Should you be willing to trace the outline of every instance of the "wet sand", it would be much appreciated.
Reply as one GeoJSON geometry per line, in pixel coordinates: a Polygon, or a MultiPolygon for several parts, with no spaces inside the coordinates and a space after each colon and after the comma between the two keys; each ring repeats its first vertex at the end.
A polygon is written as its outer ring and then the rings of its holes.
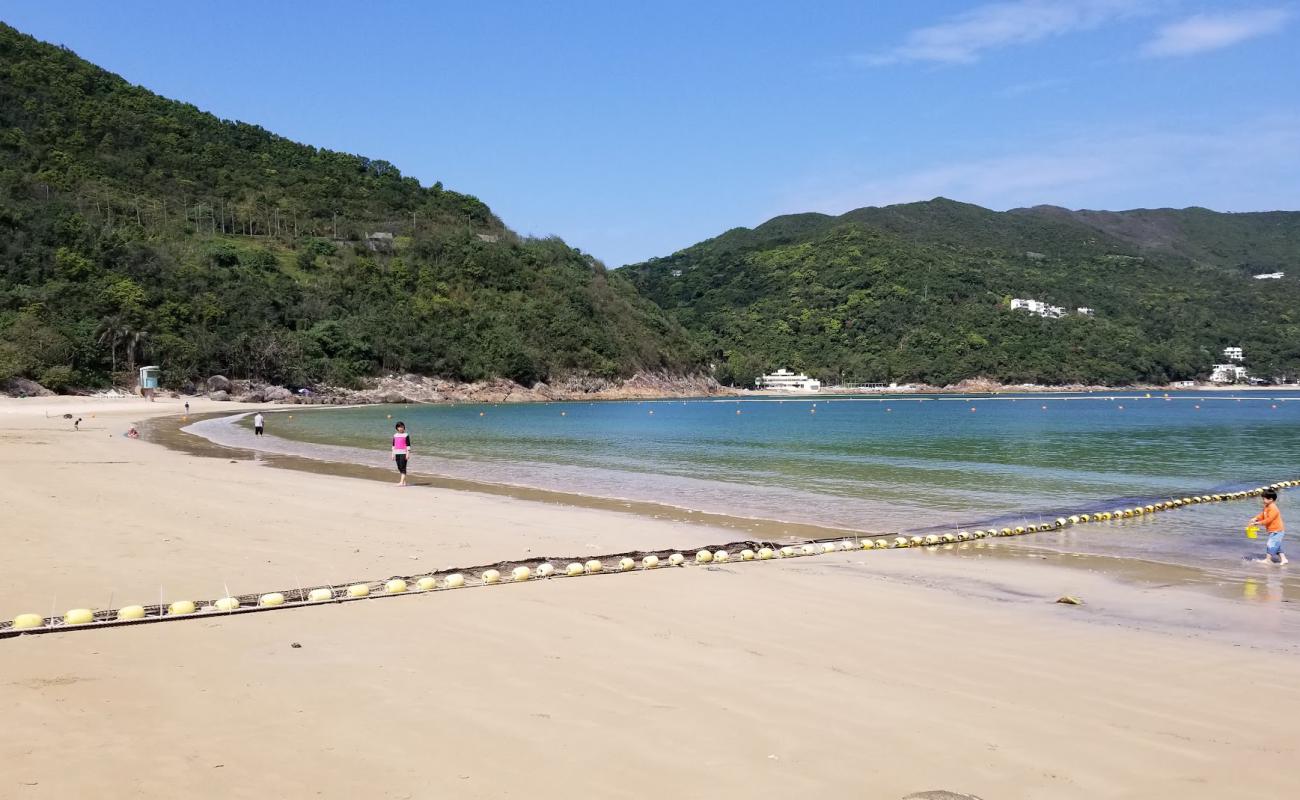
{"type": "MultiPolygon", "coordinates": [[[[982,550],[856,552],[801,559],[535,582],[270,613],[0,640],[0,707],[8,733],[0,739],[0,797],[504,797],[776,797],[832,795],[896,798],[921,790],[945,789],[992,798],[1277,798],[1291,795],[1300,754],[1300,671],[1292,609],[1265,574],[1254,599],[1229,600],[1183,587],[1114,580],[1103,568],[1071,568],[1001,546],[982,550]],[[1226,603],[1236,622],[1212,627],[1197,622],[1226,603]],[[1053,603],[1060,594],[1079,594],[1082,607],[1053,603]]],[[[3,614],[133,602],[210,596],[359,575],[403,574],[545,553],[603,553],[735,540],[734,528],[437,487],[401,491],[377,481],[275,468],[250,459],[202,458],[119,436],[130,421],[178,410],[178,402],[60,400],[0,402],[0,498],[5,506],[3,614]],[[54,412],[95,413],[77,434],[54,412]]],[[[197,413],[233,407],[195,402],[197,413]]]]}

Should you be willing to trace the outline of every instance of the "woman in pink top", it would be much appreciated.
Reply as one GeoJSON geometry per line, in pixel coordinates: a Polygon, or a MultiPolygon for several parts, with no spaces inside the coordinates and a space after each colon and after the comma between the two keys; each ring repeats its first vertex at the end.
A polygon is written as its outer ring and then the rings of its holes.
{"type": "Polygon", "coordinates": [[[411,444],[411,437],[406,431],[405,423],[400,421],[396,423],[392,445],[392,449],[397,467],[400,475],[398,486],[407,486],[407,465],[411,444]]]}

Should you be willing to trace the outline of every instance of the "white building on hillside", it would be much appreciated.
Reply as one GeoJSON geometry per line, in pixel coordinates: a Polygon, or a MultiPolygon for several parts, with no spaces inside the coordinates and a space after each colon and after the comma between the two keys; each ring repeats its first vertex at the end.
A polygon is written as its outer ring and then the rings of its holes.
{"type": "Polygon", "coordinates": [[[1246,382],[1250,380],[1245,368],[1239,365],[1230,363],[1228,364],[1215,364],[1209,380],[1214,383],[1224,384],[1246,382]]]}
{"type": "Polygon", "coordinates": [[[1076,311],[1079,315],[1086,316],[1094,316],[1095,312],[1094,308],[1086,307],[1078,307],[1076,311]]]}
{"type": "Polygon", "coordinates": [[[1244,360],[1244,356],[1243,349],[1237,345],[1236,347],[1230,346],[1224,348],[1222,352],[1224,357],[1230,361],[1240,362],[1244,360]]]}
{"type": "Polygon", "coordinates": [[[800,392],[818,392],[821,387],[820,381],[813,379],[802,373],[798,374],[793,373],[788,370],[782,368],[771,374],[761,376],[756,382],[759,388],[779,391],[800,392]]]}
{"type": "Polygon", "coordinates": [[[1280,279],[1284,277],[1285,273],[1280,271],[1278,272],[1259,274],[1254,275],[1253,278],[1258,280],[1269,279],[1280,279]]]}
{"type": "Polygon", "coordinates": [[[1031,299],[1012,298],[1010,307],[1012,310],[1023,309],[1042,317],[1047,318],[1060,318],[1064,316],[1065,311],[1063,307],[1053,306],[1043,302],[1031,299]]]}

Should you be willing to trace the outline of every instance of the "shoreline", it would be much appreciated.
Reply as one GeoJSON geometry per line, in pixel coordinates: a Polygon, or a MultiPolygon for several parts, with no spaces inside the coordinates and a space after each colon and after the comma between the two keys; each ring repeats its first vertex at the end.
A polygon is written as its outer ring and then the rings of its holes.
{"type": "MultiPolygon", "coordinates": [[[[727,548],[796,545],[863,538],[893,540],[900,531],[875,531],[715,513],[660,503],[558,491],[520,485],[454,478],[412,471],[413,487],[432,487],[637,517],[733,531],[748,537],[743,540],[701,542],[700,547],[727,548]]],[[[1224,599],[1234,599],[1240,592],[1223,586],[1241,582],[1213,568],[1126,555],[1081,553],[1057,550],[1038,542],[1034,536],[999,538],[968,542],[941,544],[932,551],[1004,559],[1036,558],[1069,569],[1104,573],[1117,581],[1134,586],[1179,586],[1224,599]]],[[[392,470],[349,462],[285,454],[219,443],[198,433],[181,430],[187,423],[174,417],[157,417],[140,430],[150,440],[191,455],[224,458],[233,455],[275,467],[312,473],[392,483],[392,470]]],[[[575,555],[546,558],[517,558],[457,567],[469,571],[551,561],[558,565],[583,558],[575,555]]],[[[602,554],[602,558],[641,557],[651,554],[664,558],[669,552],[661,548],[631,548],[602,554]]],[[[1019,512],[970,522],[965,528],[1002,527],[1008,519],[1025,516],[1019,512]]],[[[903,536],[942,534],[958,530],[946,524],[912,527],[903,536]]],[[[226,420],[230,425],[254,411],[242,411],[235,414],[214,413],[203,416],[207,420],[226,420]]],[[[1300,596],[1300,574],[1280,577],[1287,587],[1300,596]]],[[[1040,521],[1072,513],[1058,510],[1033,514],[1040,521]]],[[[1088,508],[1109,509],[1118,504],[1110,499],[1092,502],[1088,508]]],[[[1236,491],[1237,487],[1204,491],[1236,491]]]]}

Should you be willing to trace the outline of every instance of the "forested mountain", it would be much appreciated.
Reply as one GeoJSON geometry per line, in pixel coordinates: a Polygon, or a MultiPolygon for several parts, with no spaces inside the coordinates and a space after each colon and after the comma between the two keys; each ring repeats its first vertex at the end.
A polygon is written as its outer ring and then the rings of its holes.
{"type": "Polygon", "coordinates": [[[1048,207],[997,212],[940,198],[929,202],[856,210],[837,217],[811,213],[778,217],[752,229],[736,229],[666,257],[623,269],[639,289],[669,311],[700,339],[721,380],[745,384],[764,371],[785,365],[831,381],[921,381],[944,384],[977,375],[1010,382],[1089,383],[1163,382],[1205,376],[1225,345],[1242,345],[1252,374],[1300,376],[1300,213],[1220,214],[1202,209],[1079,213],[1048,207]],[[1012,298],[1035,299],[1066,309],[1062,318],[1045,318],[1009,305],[1012,298]],[[1253,274],[1286,271],[1281,280],[1256,280],[1253,274]]]}
{"type": "Polygon", "coordinates": [[[380,370],[411,371],[467,380],[500,375],[526,383],[572,372],[622,377],[641,369],[690,370],[699,363],[683,329],[635,291],[627,278],[558,240],[522,239],[506,229],[482,201],[436,185],[426,188],[387,162],[300,145],[249,124],[227,121],[136,87],[58,47],[45,44],[0,23],[0,378],[27,376],[53,387],[101,385],[143,363],[160,363],[165,384],[175,385],[216,372],[286,384],[349,381],[380,370]]]}

